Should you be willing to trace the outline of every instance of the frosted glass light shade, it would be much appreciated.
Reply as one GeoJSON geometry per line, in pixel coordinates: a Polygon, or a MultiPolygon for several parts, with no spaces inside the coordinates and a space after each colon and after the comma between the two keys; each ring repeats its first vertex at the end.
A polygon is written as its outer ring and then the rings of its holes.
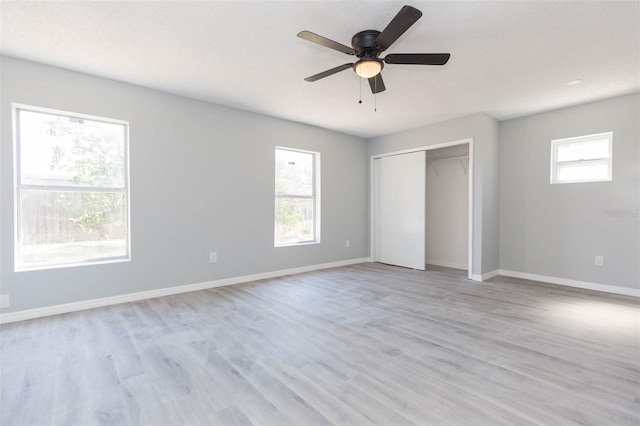
{"type": "Polygon", "coordinates": [[[380,73],[382,68],[382,64],[378,61],[374,60],[364,60],[356,63],[355,67],[355,71],[360,77],[365,78],[370,78],[375,76],[380,73]]]}

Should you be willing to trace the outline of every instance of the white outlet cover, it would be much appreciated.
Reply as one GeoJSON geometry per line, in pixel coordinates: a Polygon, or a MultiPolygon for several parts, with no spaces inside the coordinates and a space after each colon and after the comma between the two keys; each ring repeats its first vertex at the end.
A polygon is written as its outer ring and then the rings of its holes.
{"type": "Polygon", "coordinates": [[[595,258],[595,265],[600,266],[604,266],[604,256],[598,255],[596,255],[595,258]]]}

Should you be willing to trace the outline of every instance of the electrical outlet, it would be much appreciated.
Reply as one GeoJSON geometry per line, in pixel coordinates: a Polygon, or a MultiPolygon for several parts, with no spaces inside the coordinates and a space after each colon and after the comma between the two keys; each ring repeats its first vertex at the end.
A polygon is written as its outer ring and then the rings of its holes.
{"type": "Polygon", "coordinates": [[[345,246],[346,248],[350,248],[350,240],[346,240],[345,242],[345,246]]]}
{"type": "Polygon", "coordinates": [[[604,266],[604,256],[600,255],[596,255],[595,258],[595,265],[598,266],[604,266]]]}
{"type": "Polygon", "coordinates": [[[210,252],[209,257],[209,263],[216,263],[217,261],[217,252],[210,252]]]}
{"type": "Polygon", "coordinates": [[[1,295],[0,296],[0,309],[2,309],[10,307],[10,295],[8,294],[3,294],[1,295]]]}

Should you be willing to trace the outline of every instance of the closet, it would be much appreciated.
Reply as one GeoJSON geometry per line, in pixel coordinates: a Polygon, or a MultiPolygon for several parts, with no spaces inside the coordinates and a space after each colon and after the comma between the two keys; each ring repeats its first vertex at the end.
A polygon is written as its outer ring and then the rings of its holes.
{"type": "Polygon", "coordinates": [[[372,258],[377,262],[423,270],[429,265],[435,265],[467,270],[471,261],[469,224],[471,216],[469,207],[470,169],[470,143],[466,143],[437,149],[428,149],[382,155],[372,158],[372,258]]]}

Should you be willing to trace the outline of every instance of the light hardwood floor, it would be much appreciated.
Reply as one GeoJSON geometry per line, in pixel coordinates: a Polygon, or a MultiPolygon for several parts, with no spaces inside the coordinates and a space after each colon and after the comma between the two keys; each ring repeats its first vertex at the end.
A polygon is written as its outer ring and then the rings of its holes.
{"type": "Polygon", "coordinates": [[[499,278],[483,283],[468,281],[463,272],[444,269],[417,271],[377,264],[364,264],[155,299],[5,325],[0,329],[1,381],[1,425],[184,424],[314,425],[319,424],[437,424],[450,425],[547,424],[638,425],[640,421],[640,307],[636,299],[499,278]]]}

